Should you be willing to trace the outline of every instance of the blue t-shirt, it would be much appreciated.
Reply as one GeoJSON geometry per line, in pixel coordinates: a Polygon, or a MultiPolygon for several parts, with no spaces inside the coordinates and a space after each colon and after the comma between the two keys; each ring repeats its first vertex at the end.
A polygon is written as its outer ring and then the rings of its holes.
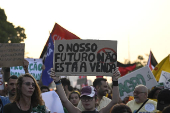
{"type": "Polygon", "coordinates": [[[2,113],[3,113],[3,108],[6,104],[11,103],[9,99],[9,97],[0,96],[3,106],[1,109],[2,113]]]}
{"type": "Polygon", "coordinates": [[[9,99],[9,97],[0,96],[1,100],[3,104],[3,106],[4,106],[9,103],[11,103],[9,99]]]}

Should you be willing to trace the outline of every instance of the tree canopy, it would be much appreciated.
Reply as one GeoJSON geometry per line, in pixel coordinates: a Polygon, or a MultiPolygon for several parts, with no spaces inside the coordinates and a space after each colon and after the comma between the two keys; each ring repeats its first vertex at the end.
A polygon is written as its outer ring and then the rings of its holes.
{"type": "Polygon", "coordinates": [[[3,8],[2,10],[0,7],[0,43],[8,43],[10,41],[12,43],[19,43],[23,41],[25,40],[23,39],[26,39],[25,29],[19,26],[16,27],[13,25],[14,24],[7,21],[7,17],[3,8]]]}

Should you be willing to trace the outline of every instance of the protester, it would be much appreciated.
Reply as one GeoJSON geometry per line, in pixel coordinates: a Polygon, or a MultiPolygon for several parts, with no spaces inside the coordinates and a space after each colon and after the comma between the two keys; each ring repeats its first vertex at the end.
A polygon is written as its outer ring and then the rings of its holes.
{"type": "Polygon", "coordinates": [[[148,97],[148,98],[153,99],[157,99],[157,97],[159,93],[162,89],[158,88],[159,87],[155,87],[149,92],[148,97]]]}
{"type": "Polygon", "coordinates": [[[76,108],[80,100],[80,92],[79,92],[75,90],[76,91],[71,92],[69,96],[69,99],[72,104],[73,104],[76,108]]]}
{"type": "Polygon", "coordinates": [[[158,95],[157,100],[158,100],[157,105],[157,110],[163,111],[165,107],[169,106],[170,104],[170,90],[168,89],[163,89],[165,90],[161,90],[158,95]]]}
{"type": "Polygon", "coordinates": [[[67,97],[68,99],[71,92],[72,90],[73,92],[73,88],[70,84],[70,80],[66,78],[62,78],[61,81],[62,84],[67,97]]]}
{"type": "Polygon", "coordinates": [[[131,109],[126,105],[122,103],[121,104],[117,104],[112,107],[110,111],[110,113],[132,113],[131,109]]]}
{"type": "MultiPolygon", "coordinates": [[[[93,83],[93,88],[94,86],[97,91],[97,98],[96,107],[98,111],[102,109],[104,107],[108,105],[111,101],[111,99],[107,98],[106,95],[108,91],[108,89],[107,80],[103,78],[96,78],[93,83]]],[[[77,107],[82,111],[86,110],[85,109],[82,104],[81,100],[80,99],[78,106],[77,107]]]]}
{"type": "MultiPolygon", "coordinates": [[[[6,87],[8,92],[8,96],[7,97],[1,96],[0,97],[1,100],[3,105],[2,106],[2,110],[3,112],[3,107],[7,104],[13,102],[16,91],[16,85],[18,78],[17,76],[13,75],[9,77],[7,81],[6,87]]],[[[24,59],[23,66],[25,73],[28,73],[28,64],[29,64],[27,60],[24,59]]]]}
{"type": "Polygon", "coordinates": [[[112,100],[107,106],[103,108],[99,111],[96,111],[95,106],[95,104],[97,100],[96,101],[97,97],[97,94],[95,88],[92,86],[86,86],[82,88],[81,93],[80,99],[81,99],[83,106],[85,109],[86,110],[82,112],[77,108],[70,102],[69,101],[66,96],[64,92],[63,87],[62,88],[60,77],[56,76],[55,73],[54,69],[52,69],[50,74],[54,81],[56,85],[58,92],[58,94],[64,106],[65,106],[69,113],[88,113],[90,110],[90,113],[108,113],[113,105],[117,103],[118,103],[119,99],[118,82],[118,77],[120,77],[120,73],[117,68],[116,69],[113,74],[114,85],[113,88],[114,92],[113,90],[113,96],[112,100]]]}
{"type": "MultiPolygon", "coordinates": [[[[41,96],[41,92],[39,87],[35,79],[31,74],[27,73],[28,74],[22,75],[20,76],[17,81],[16,96],[15,94],[14,102],[6,105],[4,107],[4,113],[29,113],[33,110],[31,109],[34,108],[38,106],[38,105],[40,106],[44,105],[44,103],[41,96]]],[[[44,109],[45,111],[45,108],[44,109]]]]}
{"type": "Polygon", "coordinates": [[[146,86],[142,85],[139,85],[135,87],[133,94],[134,96],[134,100],[129,101],[127,104],[131,109],[133,113],[138,112],[136,111],[141,112],[157,112],[157,102],[149,99],[147,98],[148,96],[148,90],[146,86]]]}
{"type": "Polygon", "coordinates": [[[43,86],[40,87],[41,91],[41,93],[44,93],[50,91],[49,87],[43,85],[43,86]]]}

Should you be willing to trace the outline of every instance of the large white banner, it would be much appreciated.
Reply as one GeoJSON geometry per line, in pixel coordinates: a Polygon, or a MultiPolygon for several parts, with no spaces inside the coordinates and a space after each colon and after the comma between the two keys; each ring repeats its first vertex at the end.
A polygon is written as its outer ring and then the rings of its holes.
{"type": "Polygon", "coordinates": [[[58,95],[55,91],[51,91],[43,93],[42,92],[42,97],[45,103],[45,105],[50,111],[50,113],[64,113],[63,107],[60,99],[58,95]]]}
{"type": "Polygon", "coordinates": [[[55,70],[57,73],[57,74],[61,76],[62,75],[66,76],[70,75],[87,76],[91,76],[89,75],[95,76],[99,76],[97,75],[103,76],[103,75],[107,76],[108,75],[112,75],[113,72],[117,64],[117,41],[101,40],[83,40],[77,39],[79,40],[73,39],[75,40],[56,40],[54,46],[54,63],[55,70]]]}
{"type": "Polygon", "coordinates": [[[118,79],[119,84],[119,88],[120,96],[122,100],[127,96],[129,96],[127,95],[133,96],[133,92],[136,86],[140,84],[146,85],[145,86],[149,89],[150,89],[158,84],[154,76],[148,66],[146,66],[144,67],[139,69],[134,71],[135,72],[132,72],[118,79]]]}
{"type": "MultiPolygon", "coordinates": [[[[28,58],[26,59],[29,63],[28,70],[31,75],[33,75],[36,80],[40,80],[40,79],[42,72],[42,68],[41,68],[43,64],[42,61],[42,59],[36,59],[28,58]]],[[[25,74],[25,72],[23,68],[23,66],[17,66],[13,67],[10,67],[10,75],[15,75],[19,77],[20,75],[25,74]]]]}
{"type": "Polygon", "coordinates": [[[159,81],[159,83],[163,83],[164,85],[165,90],[166,89],[170,89],[170,73],[166,72],[167,71],[162,71],[161,74],[159,81]]]}

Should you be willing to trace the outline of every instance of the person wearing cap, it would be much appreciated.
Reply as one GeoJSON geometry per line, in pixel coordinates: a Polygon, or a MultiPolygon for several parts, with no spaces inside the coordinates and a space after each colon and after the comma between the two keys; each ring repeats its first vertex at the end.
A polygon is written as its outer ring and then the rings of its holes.
{"type": "Polygon", "coordinates": [[[158,100],[157,105],[157,110],[162,111],[164,110],[164,108],[170,105],[170,90],[168,89],[163,89],[165,90],[161,90],[158,95],[157,100],[158,100]]]}
{"type": "Polygon", "coordinates": [[[51,77],[54,81],[56,85],[57,91],[58,89],[58,94],[62,102],[63,106],[65,106],[69,113],[90,113],[88,112],[93,113],[108,113],[112,107],[114,105],[118,103],[119,101],[119,96],[118,81],[118,77],[120,77],[120,73],[116,67],[116,69],[113,73],[113,84],[114,84],[113,88],[114,92],[113,90],[113,96],[112,100],[107,106],[103,108],[99,111],[96,111],[96,107],[95,104],[97,100],[97,94],[96,89],[92,86],[86,86],[82,88],[80,98],[85,109],[85,111],[81,111],[76,107],[68,100],[61,84],[60,77],[55,75],[55,72],[53,68],[52,67],[50,74],[51,77]]]}
{"type": "MultiPolygon", "coordinates": [[[[94,86],[97,92],[97,98],[96,109],[99,111],[103,108],[107,106],[111,101],[111,99],[107,98],[106,95],[108,91],[108,89],[107,80],[103,78],[96,78],[93,83],[93,88],[94,86]]],[[[82,104],[81,100],[80,100],[77,107],[82,111],[86,110],[85,109],[82,104]]]]}
{"type": "Polygon", "coordinates": [[[149,99],[147,98],[148,96],[148,88],[146,86],[142,85],[139,85],[135,87],[133,94],[134,96],[134,100],[129,101],[126,105],[130,107],[133,113],[147,113],[149,112],[154,113],[158,112],[156,108],[157,108],[157,102],[149,99]]]}

